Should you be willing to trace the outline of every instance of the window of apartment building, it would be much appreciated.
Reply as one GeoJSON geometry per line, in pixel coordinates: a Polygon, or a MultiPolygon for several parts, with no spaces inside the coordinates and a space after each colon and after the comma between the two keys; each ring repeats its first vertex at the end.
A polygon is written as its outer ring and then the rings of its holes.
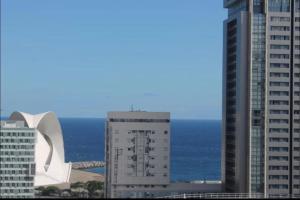
{"type": "Polygon", "coordinates": [[[271,72],[270,75],[270,77],[289,77],[289,73],[283,73],[275,72],[271,72]]]}
{"type": "MultiPolygon", "coordinates": [[[[295,50],[300,50],[300,45],[295,45],[295,50]]],[[[299,31],[300,31],[300,30],[299,29],[299,31]]]]}
{"type": "Polygon", "coordinates": [[[290,17],[279,17],[271,16],[270,19],[272,22],[289,22],[290,21],[290,17]]]}
{"type": "Polygon", "coordinates": [[[285,35],[270,35],[270,39],[273,40],[289,40],[289,36],[285,35]]]}
{"type": "MultiPolygon", "coordinates": [[[[295,128],[294,131],[296,133],[300,133],[300,129],[299,128],[295,128]]],[[[299,138],[295,138],[294,141],[296,142],[297,139],[300,143],[300,139],[299,138]]]]}
{"type": "Polygon", "coordinates": [[[288,170],[288,166],[269,166],[269,170],[288,170]]]}
{"type": "Polygon", "coordinates": [[[295,54],[295,59],[300,59],[300,54],[295,54]]]}
{"type": "Polygon", "coordinates": [[[269,179],[274,180],[274,179],[277,180],[282,179],[287,180],[288,179],[288,175],[269,175],[269,179]]]}
{"type": "Polygon", "coordinates": [[[295,22],[300,22],[300,17],[295,17],[295,22]]]}
{"type": "Polygon", "coordinates": [[[289,92],[287,91],[271,91],[269,92],[270,96],[288,96],[289,94],[289,92]]]}
{"type": "Polygon", "coordinates": [[[269,11],[274,12],[289,12],[290,10],[290,0],[269,0],[269,11]]]}
{"type": "Polygon", "coordinates": [[[290,29],[290,27],[288,26],[271,26],[270,29],[272,31],[289,31],[290,29]]]}
{"type": "Polygon", "coordinates": [[[269,151],[274,152],[288,152],[288,147],[269,147],[269,151]]]}
{"type": "Polygon", "coordinates": [[[283,87],[289,86],[289,82],[277,82],[271,81],[270,84],[270,86],[283,87]]]}
{"type": "Polygon", "coordinates": [[[294,4],[295,10],[296,12],[300,12],[300,0],[295,0],[295,6],[294,4]]]}
{"type": "Polygon", "coordinates": [[[300,26],[296,26],[295,29],[295,31],[300,31],[300,26]]]}
{"type": "Polygon", "coordinates": [[[285,128],[270,128],[269,131],[271,133],[288,133],[289,131],[289,129],[285,128]]]}
{"type": "Polygon", "coordinates": [[[269,189],[288,189],[288,185],[286,184],[270,184],[269,187],[269,189]]]}
{"type": "Polygon", "coordinates": [[[271,119],[270,118],[269,123],[282,123],[287,124],[288,123],[288,119],[271,119]]]}
{"type": "Polygon", "coordinates": [[[289,68],[289,64],[285,63],[270,63],[270,67],[273,68],[289,68]]]}
{"type": "Polygon", "coordinates": [[[270,140],[268,141],[273,142],[288,142],[289,141],[288,138],[280,138],[276,137],[272,137],[268,139],[270,140]]]}
{"type": "Polygon", "coordinates": [[[287,110],[276,110],[272,109],[271,111],[270,109],[270,114],[289,114],[289,111],[287,110]]]}
{"type": "Polygon", "coordinates": [[[272,49],[282,49],[289,50],[289,45],[276,45],[278,44],[274,45],[276,44],[271,44],[270,47],[272,49]]]}
{"type": "Polygon", "coordinates": [[[300,119],[294,119],[294,123],[300,123],[300,119]]]}
{"type": "Polygon", "coordinates": [[[285,161],[288,161],[288,156],[269,156],[269,160],[285,161]]]}
{"type": "Polygon", "coordinates": [[[300,114],[300,110],[294,110],[294,114],[300,114]]]}
{"type": "Polygon", "coordinates": [[[289,54],[270,54],[270,58],[277,59],[289,59],[289,54]]]}

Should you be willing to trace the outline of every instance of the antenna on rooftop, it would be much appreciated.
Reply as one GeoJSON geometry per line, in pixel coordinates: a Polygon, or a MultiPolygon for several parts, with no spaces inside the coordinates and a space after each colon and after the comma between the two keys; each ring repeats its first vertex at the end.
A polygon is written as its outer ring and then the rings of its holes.
{"type": "Polygon", "coordinates": [[[133,112],[134,110],[133,104],[131,104],[131,108],[130,111],[133,112]]]}

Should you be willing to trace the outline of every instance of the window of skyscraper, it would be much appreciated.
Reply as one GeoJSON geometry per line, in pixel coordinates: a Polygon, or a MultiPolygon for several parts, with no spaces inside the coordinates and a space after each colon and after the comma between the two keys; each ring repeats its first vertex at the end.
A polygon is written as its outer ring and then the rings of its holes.
{"type": "Polygon", "coordinates": [[[269,0],[269,11],[274,12],[289,12],[290,10],[290,0],[269,0]]]}

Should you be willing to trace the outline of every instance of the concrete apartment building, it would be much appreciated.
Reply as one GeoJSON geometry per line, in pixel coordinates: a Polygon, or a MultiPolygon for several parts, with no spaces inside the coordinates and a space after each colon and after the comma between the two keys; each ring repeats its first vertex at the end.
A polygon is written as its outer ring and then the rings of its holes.
{"type": "Polygon", "coordinates": [[[1,121],[0,132],[0,198],[34,198],[34,188],[35,166],[35,152],[36,134],[35,129],[25,127],[23,121],[1,121]]]}
{"type": "Polygon", "coordinates": [[[224,21],[223,93],[222,174],[222,180],[225,192],[246,193],[262,193],[266,196],[287,195],[300,195],[300,0],[224,0],[224,7],[228,9],[228,19],[224,21]]]}
{"type": "Polygon", "coordinates": [[[105,185],[105,194],[107,198],[126,197],[145,197],[153,195],[149,192],[149,188],[156,190],[167,187],[170,182],[170,113],[164,112],[109,112],[107,116],[106,126],[105,143],[106,178],[105,185]]]}

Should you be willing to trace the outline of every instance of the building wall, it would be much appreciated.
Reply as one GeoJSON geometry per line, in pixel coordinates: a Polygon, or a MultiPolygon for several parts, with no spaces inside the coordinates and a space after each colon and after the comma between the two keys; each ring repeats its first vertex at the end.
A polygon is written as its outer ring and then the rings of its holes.
{"type": "Polygon", "coordinates": [[[24,127],[24,122],[18,121],[1,121],[0,138],[0,198],[34,198],[34,187],[35,165],[34,153],[36,137],[35,129],[28,128],[24,127]]]}
{"type": "Polygon", "coordinates": [[[120,197],[121,193],[118,191],[126,188],[135,191],[136,189],[141,187],[146,188],[162,188],[169,184],[170,176],[170,114],[168,113],[140,112],[110,112],[107,117],[106,128],[106,151],[105,155],[106,165],[106,188],[105,188],[107,197],[120,197]]]}

